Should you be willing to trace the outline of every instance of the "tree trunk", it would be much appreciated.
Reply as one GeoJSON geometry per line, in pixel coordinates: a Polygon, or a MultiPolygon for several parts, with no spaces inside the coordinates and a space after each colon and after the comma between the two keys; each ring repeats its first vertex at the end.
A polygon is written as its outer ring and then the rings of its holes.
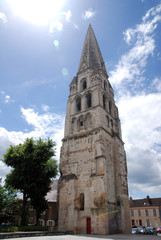
{"type": "Polygon", "coordinates": [[[23,202],[21,216],[21,226],[26,226],[27,224],[27,212],[26,208],[27,204],[27,196],[24,192],[23,195],[23,202]]]}
{"type": "Polygon", "coordinates": [[[36,224],[38,227],[38,223],[40,216],[39,210],[36,210],[36,224]]]}

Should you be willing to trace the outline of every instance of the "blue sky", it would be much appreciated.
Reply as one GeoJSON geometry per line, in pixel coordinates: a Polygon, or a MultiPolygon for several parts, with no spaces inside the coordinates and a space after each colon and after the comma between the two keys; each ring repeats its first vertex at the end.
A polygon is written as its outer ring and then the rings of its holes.
{"type": "MultiPolygon", "coordinates": [[[[69,84],[77,73],[82,49],[89,23],[92,25],[105,62],[110,82],[115,92],[115,98],[121,121],[123,139],[127,156],[129,189],[129,195],[135,198],[144,198],[147,194],[151,197],[161,197],[161,88],[161,0],[82,0],[78,1],[72,0],[0,0],[0,157],[2,157],[8,147],[22,142],[28,137],[42,137],[46,139],[50,136],[57,144],[57,157],[59,161],[59,152],[63,135],[64,119],[66,112],[66,105],[69,93],[69,84]]],[[[0,176],[4,177],[9,170],[0,161],[0,176]]]]}

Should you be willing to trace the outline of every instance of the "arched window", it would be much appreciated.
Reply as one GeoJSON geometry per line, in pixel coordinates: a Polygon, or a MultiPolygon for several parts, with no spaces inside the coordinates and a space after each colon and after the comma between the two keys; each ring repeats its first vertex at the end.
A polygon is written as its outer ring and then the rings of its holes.
{"type": "Polygon", "coordinates": [[[81,193],[80,196],[80,210],[84,210],[84,193],[81,193]]]}
{"type": "Polygon", "coordinates": [[[88,93],[86,96],[86,107],[89,108],[92,106],[92,100],[91,93],[88,93]]]}
{"type": "Polygon", "coordinates": [[[87,83],[85,78],[82,83],[82,89],[86,89],[87,87],[87,83]]]}
{"type": "Polygon", "coordinates": [[[77,129],[78,131],[82,129],[84,129],[84,117],[82,116],[80,116],[77,122],[77,129]]]}
{"type": "Polygon", "coordinates": [[[105,80],[104,81],[104,89],[106,92],[107,88],[107,84],[105,80]]]}
{"type": "Polygon", "coordinates": [[[112,111],[112,104],[110,100],[109,102],[109,112],[111,115],[112,111]]]}
{"type": "Polygon", "coordinates": [[[112,130],[113,128],[113,120],[111,118],[110,123],[112,130]]]}
{"type": "Polygon", "coordinates": [[[82,111],[81,110],[81,97],[77,97],[76,100],[76,112],[82,111]]]}
{"type": "Polygon", "coordinates": [[[103,108],[106,109],[106,98],[104,94],[103,97],[103,108]]]}
{"type": "Polygon", "coordinates": [[[107,126],[109,126],[109,116],[108,115],[106,116],[107,122],[107,126]]]}
{"type": "Polygon", "coordinates": [[[87,88],[87,82],[86,78],[82,78],[84,79],[81,79],[80,86],[80,90],[83,90],[87,88]]]}

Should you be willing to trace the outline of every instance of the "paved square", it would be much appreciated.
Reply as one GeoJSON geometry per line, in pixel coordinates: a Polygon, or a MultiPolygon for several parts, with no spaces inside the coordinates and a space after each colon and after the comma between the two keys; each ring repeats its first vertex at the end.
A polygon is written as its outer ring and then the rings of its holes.
{"type": "Polygon", "coordinates": [[[133,234],[135,235],[129,234],[118,234],[114,235],[69,235],[49,236],[45,236],[37,237],[39,236],[34,237],[16,238],[11,238],[9,239],[16,240],[98,240],[102,239],[111,240],[157,240],[161,239],[161,236],[147,235],[141,235],[133,234]]]}

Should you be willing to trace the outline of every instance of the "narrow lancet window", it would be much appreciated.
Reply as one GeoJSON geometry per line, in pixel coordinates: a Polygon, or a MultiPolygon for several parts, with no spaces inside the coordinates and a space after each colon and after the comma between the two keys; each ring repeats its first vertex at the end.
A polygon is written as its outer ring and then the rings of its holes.
{"type": "Polygon", "coordinates": [[[106,98],[104,94],[103,97],[103,108],[106,109],[106,98]]]}
{"type": "Polygon", "coordinates": [[[107,84],[105,80],[104,82],[104,89],[106,92],[107,88],[107,84]]]}
{"type": "Polygon", "coordinates": [[[92,99],[91,94],[92,93],[88,93],[86,96],[86,104],[87,108],[90,108],[92,106],[92,102],[91,97],[92,99]]]}
{"type": "Polygon", "coordinates": [[[111,115],[112,111],[112,104],[110,100],[109,102],[109,112],[111,115]]]}
{"type": "Polygon", "coordinates": [[[109,128],[109,116],[106,116],[107,121],[107,125],[109,128]]]}
{"type": "Polygon", "coordinates": [[[81,110],[81,98],[79,96],[76,100],[76,112],[82,111],[81,110]]]}
{"type": "Polygon", "coordinates": [[[110,122],[112,130],[113,128],[113,120],[111,118],[110,122]]]}
{"type": "Polygon", "coordinates": [[[87,84],[86,80],[83,80],[82,87],[83,90],[87,88],[87,84]]]}

